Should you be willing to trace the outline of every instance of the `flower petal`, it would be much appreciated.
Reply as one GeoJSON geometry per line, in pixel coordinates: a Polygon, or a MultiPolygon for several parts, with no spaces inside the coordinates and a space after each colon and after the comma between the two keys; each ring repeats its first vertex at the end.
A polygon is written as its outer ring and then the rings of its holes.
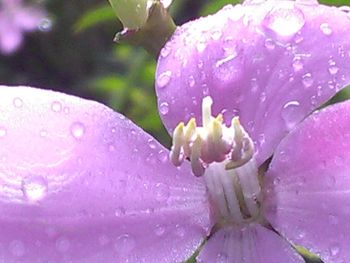
{"type": "Polygon", "coordinates": [[[103,262],[166,262],[183,261],[192,254],[209,230],[209,208],[204,182],[192,176],[188,163],[180,169],[174,167],[167,161],[168,151],[151,137],[123,116],[100,104],[55,92],[47,91],[24,87],[2,87],[0,89],[0,255],[0,261],[9,262],[25,261],[30,262],[103,262]]]}
{"type": "Polygon", "coordinates": [[[221,263],[278,263],[282,262],[291,263],[304,263],[304,261],[300,255],[298,255],[291,245],[282,238],[272,231],[259,225],[250,225],[244,228],[237,226],[228,227],[221,229],[211,237],[197,258],[199,263],[210,263],[214,262],[221,263]]]}
{"type": "Polygon", "coordinates": [[[255,141],[258,153],[257,158],[260,163],[270,157],[280,140],[299,122],[308,114],[332,96],[341,88],[350,83],[350,43],[347,38],[350,27],[349,15],[337,8],[318,5],[316,1],[286,1],[271,0],[267,1],[252,1],[243,5],[227,6],[216,14],[190,22],[178,28],[173,36],[163,49],[158,62],[156,87],[158,96],[159,110],[169,132],[181,121],[187,121],[192,115],[200,120],[201,112],[201,102],[204,96],[210,95],[214,99],[213,110],[215,114],[222,112],[228,125],[233,116],[239,115],[242,124],[255,141]]]}
{"type": "Polygon", "coordinates": [[[264,210],[267,217],[272,226],[288,239],[297,244],[304,246],[322,257],[325,262],[332,263],[349,262],[350,252],[349,248],[350,240],[350,187],[350,102],[330,106],[322,111],[313,114],[304,121],[284,139],[277,149],[266,177],[265,188],[266,197],[264,210]]]}

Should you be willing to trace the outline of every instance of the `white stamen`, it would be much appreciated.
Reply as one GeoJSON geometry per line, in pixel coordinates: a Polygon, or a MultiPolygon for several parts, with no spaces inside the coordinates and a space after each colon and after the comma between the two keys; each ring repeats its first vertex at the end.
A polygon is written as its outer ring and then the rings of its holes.
{"type": "Polygon", "coordinates": [[[220,113],[216,118],[212,116],[211,108],[213,103],[212,97],[205,97],[202,102],[202,127],[197,127],[196,121],[193,117],[186,125],[182,122],[175,128],[173,136],[173,145],[171,153],[171,160],[177,167],[181,164],[185,157],[190,158],[193,173],[197,176],[204,176],[211,198],[221,217],[226,221],[233,222],[238,224],[245,223],[258,217],[260,212],[260,198],[261,189],[258,177],[258,168],[254,156],[254,145],[252,140],[239,121],[238,117],[233,117],[230,128],[226,126],[223,121],[223,117],[220,113]]]}

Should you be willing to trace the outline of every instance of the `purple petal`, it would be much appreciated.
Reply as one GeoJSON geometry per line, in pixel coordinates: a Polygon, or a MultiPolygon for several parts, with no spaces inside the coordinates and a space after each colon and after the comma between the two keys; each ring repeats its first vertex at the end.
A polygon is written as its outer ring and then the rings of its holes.
{"type": "Polygon", "coordinates": [[[197,258],[199,263],[211,263],[215,262],[220,263],[277,263],[283,262],[288,263],[304,263],[304,260],[296,252],[291,245],[282,238],[272,231],[259,225],[250,225],[243,228],[236,226],[228,227],[221,229],[211,237],[197,258]]]}
{"type": "Polygon", "coordinates": [[[330,106],[320,112],[312,114],[285,138],[277,149],[266,177],[266,189],[265,212],[269,221],[280,233],[293,242],[304,246],[322,257],[325,262],[330,263],[348,262],[350,255],[349,245],[350,241],[350,153],[350,102],[330,106]]]}
{"type": "Polygon", "coordinates": [[[167,161],[168,151],[151,137],[123,116],[98,103],[54,92],[24,87],[7,87],[1,86],[0,92],[0,261],[9,262],[73,262],[166,262],[183,261],[193,253],[207,233],[210,227],[209,210],[205,186],[201,179],[197,179],[192,175],[188,163],[181,170],[174,167],[167,161]]]}
{"type": "Polygon", "coordinates": [[[22,34],[21,29],[20,29],[12,24],[7,18],[2,16],[3,14],[4,13],[0,12],[0,53],[6,54],[10,54],[17,50],[20,46],[22,44],[23,38],[22,34]]]}
{"type": "Polygon", "coordinates": [[[257,156],[259,163],[267,159],[281,140],[300,120],[350,82],[350,43],[347,38],[350,27],[349,15],[337,8],[319,5],[313,1],[271,1],[250,1],[260,3],[231,6],[227,6],[217,14],[190,22],[178,28],[174,35],[162,50],[158,63],[156,85],[160,112],[167,128],[171,131],[181,121],[187,121],[193,115],[200,120],[201,102],[204,96],[209,95],[214,99],[213,110],[215,114],[222,112],[228,125],[233,115],[239,115],[242,124],[256,142],[257,156]]]}

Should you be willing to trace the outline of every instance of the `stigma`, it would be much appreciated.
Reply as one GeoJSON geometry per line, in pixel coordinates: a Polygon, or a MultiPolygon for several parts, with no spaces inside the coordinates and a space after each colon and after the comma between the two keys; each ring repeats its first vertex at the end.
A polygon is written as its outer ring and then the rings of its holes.
{"type": "Polygon", "coordinates": [[[216,212],[219,217],[220,222],[240,224],[260,220],[261,187],[259,180],[258,168],[254,156],[254,145],[252,140],[241,124],[238,117],[232,118],[230,126],[225,125],[222,114],[216,116],[212,116],[211,108],[213,103],[212,98],[208,96],[203,99],[202,104],[202,126],[198,126],[195,118],[190,119],[186,125],[181,121],[173,132],[173,145],[170,154],[170,159],[175,166],[180,166],[185,159],[189,159],[191,165],[192,171],[195,176],[203,176],[205,182],[212,202],[216,212]]]}

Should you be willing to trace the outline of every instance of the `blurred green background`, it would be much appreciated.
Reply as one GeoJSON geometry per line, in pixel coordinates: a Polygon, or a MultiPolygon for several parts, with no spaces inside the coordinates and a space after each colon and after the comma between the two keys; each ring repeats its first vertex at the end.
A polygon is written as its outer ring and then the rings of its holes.
{"type": "MultiPolygon", "coordinates": [[[[159,118],[154,87],[154,78],[156,63],[153,58],[142,49],[125,45],[118,45],[113,42],[114,34],[121,30],[122,26],[115,16],[107,0],[77,0],[73,1],[53,0],[31,1],[42,6],[48,11],[49,20],[45,21],[47,26],[35,32],[26,34],[23,45],[15,53],[8,55],[0,54],[0,84],[11,85],[27,85],[60,91],[99,101],[122,113],[154,136],[165,145],[169,147],[170,139],[159,118]]],[[[180,25],[199,16],[214,13],[226,4],[239,2],[230,0],[174,0],[170,10],[176,24],[180,25]]],[[[322,3],[333,5],[350,5],[350,0],[323,0],[322,3]]]]}

